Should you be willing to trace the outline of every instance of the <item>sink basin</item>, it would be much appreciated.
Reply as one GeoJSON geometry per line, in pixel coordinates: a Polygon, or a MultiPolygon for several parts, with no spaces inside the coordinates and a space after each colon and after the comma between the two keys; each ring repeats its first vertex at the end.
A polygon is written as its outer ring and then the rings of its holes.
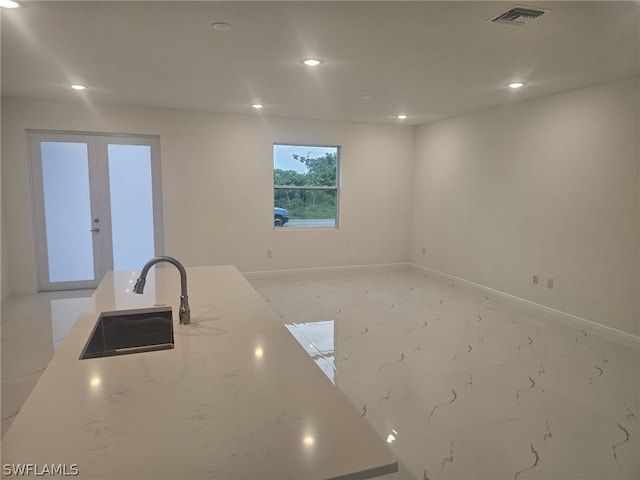
{"type": "Polygon", "coordinates": [[[172,311],[170,307],[156,307],[144,309],[108,312],[102,312],[82,352],[80,359],[87,359],[144,352],[157,350],[172,349],[174,344],[172,311]]]}

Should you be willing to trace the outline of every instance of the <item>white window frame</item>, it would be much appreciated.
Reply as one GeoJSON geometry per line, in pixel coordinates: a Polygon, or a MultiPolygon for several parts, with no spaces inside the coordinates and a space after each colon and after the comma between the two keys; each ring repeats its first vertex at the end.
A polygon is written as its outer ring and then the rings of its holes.
{"type": "MultiPolygon", "coordinates": [[[[340,228],[340,191],[341,149],[341,145],[314,144],[305,143],[274,142],[272,149],[272,165],[275,170],[275,162],[273,158],[273,151],[276,146],[282,146],[320,148],[329,148],[336,149],[336,186],[313,186],[277,185],[274,183],[273,188],[274,194],[276,190],[310,190],[335,191],[336,200],[335,225],[330,227],[318,226],[302,226],[289,229],[290,230],[328,229],[336,230],[340,228]]],[[[274,207],[276,207],[274,198],[274,207]]],[[[279,230],[287,230],[286,228],[279,230]]],[[[272,177],[273,179],[273,170],[272,177]]]]}

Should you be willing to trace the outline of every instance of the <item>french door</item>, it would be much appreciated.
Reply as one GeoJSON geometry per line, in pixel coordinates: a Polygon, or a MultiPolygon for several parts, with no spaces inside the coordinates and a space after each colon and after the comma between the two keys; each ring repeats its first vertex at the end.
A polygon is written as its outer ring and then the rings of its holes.
{"type": "Polygon", "coordinates": [[[95,288],[108,270],[139,270],[145,262],[163,251],[159,151],[159,138],[149,136],[123,136],[30,131],[29,135],[33,180],[37,249],[39,290],[55,290],[95,288]]]}

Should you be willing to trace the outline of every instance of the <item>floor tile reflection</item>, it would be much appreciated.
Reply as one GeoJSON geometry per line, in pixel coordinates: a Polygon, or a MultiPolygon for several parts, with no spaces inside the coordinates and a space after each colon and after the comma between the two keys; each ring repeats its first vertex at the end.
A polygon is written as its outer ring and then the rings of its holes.
{"type": "Polygon", "coordinates": [[[380,271],[374,272],[330,272],[251,278],[251,282],[314,360],[331,357],[332,380],[398,456],[400,469],[387,479],[528,479],[640,478],[639,399],[640,359],[639,352],[566,326],[553,323],[488,298],[409,270],[380,271]],[[311,332],[324,329],[318,342],[311,332]]]}
{"type": "MultiPolygon", "coordinates": [[[[327,376],[352,402],[356,410],[394,450],[399,460],[399,472],[384,478],[388,480],[413,479],[640,479],[640,353],[578,330],[558,325],[450,284],[442,283],[414,271],[396,271],[340,272],[276,276],[250,280],[281,321],[327,376]]],[[[2,304],[2,431],[3,435],[93,292],[84,291],[13,297],[2,304]]]]}
{"type": "Polygon", "coordinates": [[[334,320],[325,320],[321,321],[289,324],[285,325],[291,334],[311,357],[327,377],[335,384],[334,334],[334,320]]]}
{"type": "Polygon", "coordinates": [[[63,341],[92,294],[92,290],[52,292],[12,297],[2,302],[1,331],[1,371],[2,379],[1,401],[2,435],[6,432],[59,346],[63,341]]]}

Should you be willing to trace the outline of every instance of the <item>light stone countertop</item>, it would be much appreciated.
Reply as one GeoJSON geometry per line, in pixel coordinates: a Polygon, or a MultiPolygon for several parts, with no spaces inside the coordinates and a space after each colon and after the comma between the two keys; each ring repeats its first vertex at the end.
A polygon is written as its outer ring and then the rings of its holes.
{"type": "Polygon", "coordinates": [[[70,473],[77,464],[78,478],[113,479],[296,479],[365,478],[397,471],[397,463],[392,453],[343,394],[328,379],[274,315],[258,294],[234,266],[187,268],[192,324],[179,326],[177,316],[180,289],[179,274],[174,268],[151,269],[143,296],[130,292],[137,272],[111,272],[103,280],[2,441],[2,461],[4,474],[8,465],[29,464],[38,469],[62,465],[70,473]],[[157,305],[173,306],[175,349],[80,360],[80,354],[101,312],[145,308],[157,305]]]}

